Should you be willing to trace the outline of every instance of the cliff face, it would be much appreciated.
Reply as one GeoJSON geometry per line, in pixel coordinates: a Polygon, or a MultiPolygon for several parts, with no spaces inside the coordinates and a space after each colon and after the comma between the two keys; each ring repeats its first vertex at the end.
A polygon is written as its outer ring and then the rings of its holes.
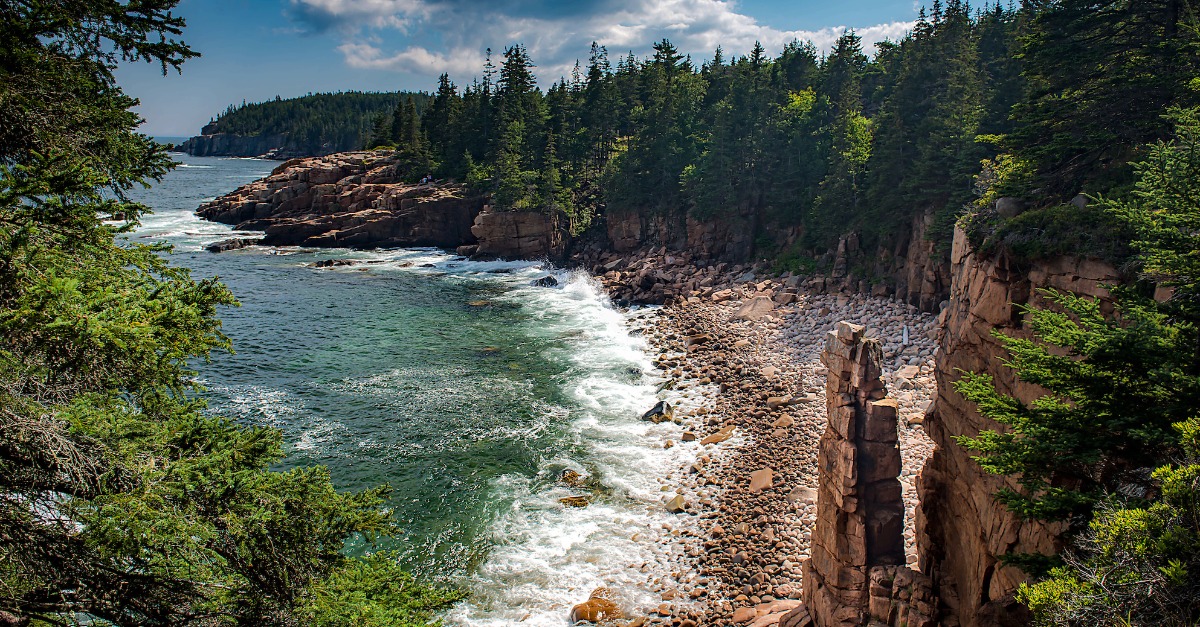
{"type": "Polygon", "coordinates": [[[484,197],[468,193],[461,185],[416,185],[396,181],[393,164],[383,152],[339,153],[325,158],[291,160],[278,167],[266,178],[243,186],[231,193],[201,206],[197,211],[201,218],[233,225],[240,230],[265,230],[264,245],[290,245],[367,248],[395,246],[423,246],[454,247],[476,243],[471,227],[484,205],[484,197]]]}
{"type": "MultiPolygon", "coordinates": [[[[821,260],[828,271],[814,276],[804,284],[807,290],[819,293],[869,293],[884,297],[893,296],[926,312],[937,312],[948,297],[950,284],[948,258],[927,238],[933,221],[933,212],[927,211],[915,217],[906,232],[871,249],[862,245],[857,234],[849,234],[841,238],[837,246],[823,255],[821,260]]],[[[698,259],[742,263],[753,260],[762,237],[768,236],[770,246],[777,250],[783,250],[794,244],[801,234],[798,228],[756,224],[752,213],[701,221],[681,213],[653,214],[614,211],[606,214],[606,233],[611,250],[622,253],[663,245],[670,251],[686,252],[698,259]]]]}
{"type": "Polygon", "coordinates": [[[906,237],[897,237],[894,242],[884,242],[872,250],[861,245],[857,234],[852,233],[842,237],[835,249],[825,256],[830,270],[827,275],[816,276],[806,283],[809,290],[820,292],[845,292],[868,293],[882,297],[894,297],[928,313],[939,312],[950,293],[950,260],[927,237],[933,221],[933,213],[928,211],[914,217],[906,237]],[[868,271],[872,279],[864,278],[868,271]]]}
{"type": "Polygon", "coordinates": [[[324,156],[337,151],[332,147],[299,147],[290,145],[286,134],[244,136],[225,133],[197,135],[178,145],[176,149],[194,156],[262,157],[276,159],[285,159],[310,156],[324,156]]]}
{"type": "Polygon", "coordinates": [[[567,233],[553,216],[535,212],[493,212],[486,209],[475,217],[470,231],[480,242],[459,252],[484,257],[496,257],[510,259],[534,259],[547,258],[557,260],[563,256],[567,243],[567,233]]]}
{"type": "Polygon", "coordinates": [[[973,436],[986,429],[1000,430],[1002,426],[980,415],[974,406],[961,397],[951,386],[963,370],[992,374],[1000,391],[1027,402],[1043,394],[1040,388],[1017,380],[1012,370],[1000,363],[1006,353],[990,332],[995,327],[1010,335],[1029,337],[1016,305],[1045,303],[1037,289],[1048,287],[1103,299],[1109,295],[1100,284],[1117,282],[1116,269],[1098,261],[1064,258],[1022,266],[1008,258],[982,259],[971,250],[964,232],[956,232],[951,261],[950,305],[942,312],[943,333],[935,367],[939,393],[923,424],[937,447],[922,472],[919,485],[918,538],[921,571],[935,577],[946,616],[955,617],[960,625],[1021,625],[1027,622],[1012,594],[1025,577],[1020,570],[999,564],[998,556],[1011,552],[1052,554],[1060,549],[1061,526],[1019,520],[991,497],[1005,484],[1005,479],[985,473],[952,438],[959,435],[973,436]]]}
{"type": "Polygon", "coordinates": [[[687,251],[698,258],[738,262],[749,260],[754,252],[753,232],[755,227],[751,219],[743,217],[733,217],[711,220],[702,222],[680,213],[652,214],[614,211],[606,214],[607,233],[612,249],[617,252],[630,252],[643,247],[662,245],[672,250],[687,251]]]}

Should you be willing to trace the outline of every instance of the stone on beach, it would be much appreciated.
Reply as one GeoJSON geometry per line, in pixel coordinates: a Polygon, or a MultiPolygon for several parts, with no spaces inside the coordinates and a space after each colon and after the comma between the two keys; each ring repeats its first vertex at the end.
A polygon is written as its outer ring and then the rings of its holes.
{"type": "Polygon", "coordinates": [[[740,319],[750,321],[758,321],[775,309],[775,303],[771,298],[764,296],[757,296],[741,306],[735,316],[740,319]]]}
{"type": "Polygon", "coordinates": [[[659,423],[669,421],[674,417],[674,409],[667,401],[659,401],[655,406],[644,414],[641,419],[648,422],[659,423]]]}
{"type": "Polygon", "coordinates": [[[602,587],[595,590],[586,602],[576,605],[572,609],[569,616],[569,621],[573,624],[582,621],[596,623],[623,618],[624,614],[617,604],[608,597],[612,594],[608,589],[602,587]]]}
{"type": "Polygon", "coordinates": [[[730,425],[702,439],[700,443],[704,445],[720,443],[732,437],[736,427],[732,425],[730,425]]]}
{"type": "Polygon", "coordinates": [[[765,468],[751,473],[750,486],[750,491],[754,493],[760,492],[765,489],[773,486],[773,479],[774,471],[770,468],[765,468]]]}

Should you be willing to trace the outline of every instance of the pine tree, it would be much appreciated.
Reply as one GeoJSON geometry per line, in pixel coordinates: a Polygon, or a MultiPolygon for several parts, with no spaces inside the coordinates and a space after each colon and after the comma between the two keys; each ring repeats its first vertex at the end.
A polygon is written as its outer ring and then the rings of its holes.
{"type": "Polygon", "coordinates": [[[352,559],[342,552],[348,538],[389,536],[397,531],[385,506],[388,488],[340,493],[320,466],[273,472],[284,456],[279,431],[247,427],[206,413],[189,363],[229,346],[216,315],[220,307],[235,304],[232,293],[215,279],[193,280],[187,270],[170,265],[167,247],[146,245],[124,237],[148,209],[127,199],[129,188],[159,180],[171,166],[163,150],[135,130],[141,121],[112,75],[118,62],[146,60],[174,70],[196,54],[177,39],[184,24],[170,13],[175,2],[148,0],[129,10],[125,4],[44,2],[8,4],[0,14],[0,311],[0,623],[166,625],[201,622],[265,625],[322,624],[428,624],[434,612],[459,597],[418,585],[376,587],[368,596],[357,586],[362,580],[410,582],[390,553],[352,559]]]}
{"type": "Polygon", "coordinates": [[[1109,0],[1063,0],[1046,4],[1033,19],[1021,53],[1031,95],[1013,112],[1018,124],[1006,141],[1007,150],[1032,165],[1032,179],[1025,182],[1025,193],[1041,201],[1066,200],[1082,190],[1093,194],[1127,181],[1130,173],[1126,165],[1137,146],[1165,137],[1169,130],[1159,117],[1166,105],[1195,105],[1200,96],[1186,87],[1200,63],[1200,18],[1194,6],[1184,0],[1151,0],[1133,3],[1109,0]]]}
{"type": "Polygon", "coordinates": [[[494,182],[493,205],[497,211],[525,211],[535,207],[536,200],[533,196],[530,181],[531,173],[527,171],[526,162],[523,156],[524,136],[524,128],[519,121],[514,120],[509,123],[498,143],[492,176],[494,182]]]}

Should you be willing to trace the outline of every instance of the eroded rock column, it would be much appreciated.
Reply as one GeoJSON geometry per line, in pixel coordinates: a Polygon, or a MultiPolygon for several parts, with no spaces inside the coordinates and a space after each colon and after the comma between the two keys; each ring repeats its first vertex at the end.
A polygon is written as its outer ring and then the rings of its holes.
{"type": "Polygon", "coordinates": [[[804,563],[803,599],[817,627],[866,624],[874,612],[870,612],[872,567],[904,565],[903,540],[904,505],[898,476],[902,464],[897,443],[897,403],[887,397],[880,375],[881,350],[877,341],[863,338],[864,327],[841,321],[827,336],[822,361],[829,371],[826,388],[828,425],[818,445],[819,478],[816,524],[812,536],[811,558],[804,563]]]}

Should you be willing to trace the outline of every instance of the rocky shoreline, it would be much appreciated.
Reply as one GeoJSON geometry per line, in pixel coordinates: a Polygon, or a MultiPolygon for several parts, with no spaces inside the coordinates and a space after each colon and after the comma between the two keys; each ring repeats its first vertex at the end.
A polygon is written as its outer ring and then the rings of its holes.
{"type": "Polygon", "coordinates": [[[679,545],[663,553],[685,556],[667,566],[672,576],[649,582],[663,602],[647,615],[611,624],[688,626],[693,625],[798,625],[803,611],[788,615],[801,605],[802,561],[809,557],[810,537],[816,518],[817,480],[817,443],[826,426],[825,371],[819,359],[825,335],[842,319],[865,326],[867,336],[879,338],[883,346],[885,381],[898,403],[907,562],[915,567],[916,478],[934,446],[921,427],[923,416],[936,391],[933,375],[937,318],[895,301],[862,295],[808,293],[799,277],[785,276],[757,281],[755,267],[703,267],[661,259],[645,263],[650,255],[599,265],[599,279],[618,300],[655,287],[671,304],[639,318],[635,329],[645,335],[665,382],[660,397],[678,408],[672,419],[683,429],[678,440],[665,440],[662,446],[694,448],[693,462],[663,480],[662,506],[682,518],[659,542],[679,545]],[[646,269],[656,279],[647,287],[636,277],[646,269]],[[617,267],[633,268],[633,281],[617,267]]]}
{"type": "Polygon", "coordinates": [[[880,340],[884,383],[897,404],[906,565],[917,567],[916,541],[917,477],[935,447],[923,429],[924,415],[936,393],[934,365],[940,319],[896,300],[862,294],[826,294],[810,291],[814,279],[787,273],[775,276],[761,266],[703,262],[657,249],[631,255],[585,254],[575,257],[618,303],[667,303],[630,317],[631,332],[644,335],[662,385],[659,397],[673,409],[647,408],[646,421],[673,421],[678,429],[661,446],[689,450],[688,462],[661,480],[659,507],[677,517],[661,529],[636,532],[647,542],[658,542],[662,564],[639,566],[651,578],[646,585],[662,601],[655,607],[621,607],[622,592],[599,588],[588,598],[575,599],[574,617],[608,625],[731,626],[735,625],[799,627],[798,618],[783,619],[801,606],[802,562],[811,556],[811,537],[817,515],[817,445],[828,423],[825,399],[826,370],[820,359],[826,336],[841,320],[864,326],[866,336],[880,340]]]}
{"type": "Polygon", "coordinates": [[[531,259],[546,258],[561,259],[566,246],[565,233],[555,217],[538,212],[492,212],[486,197],[462,184],[440,181],[412,183],[397,174],[395,155],[385,150],[338,153],[322,157],[289,160],[274,169],[269,175],[201,205],[195,212],[202,219],[233,225],[237,231],[263,231],[262,245],[367,249],[397,247],[435,247],[454,250],[477,259],[531,259]]]}

